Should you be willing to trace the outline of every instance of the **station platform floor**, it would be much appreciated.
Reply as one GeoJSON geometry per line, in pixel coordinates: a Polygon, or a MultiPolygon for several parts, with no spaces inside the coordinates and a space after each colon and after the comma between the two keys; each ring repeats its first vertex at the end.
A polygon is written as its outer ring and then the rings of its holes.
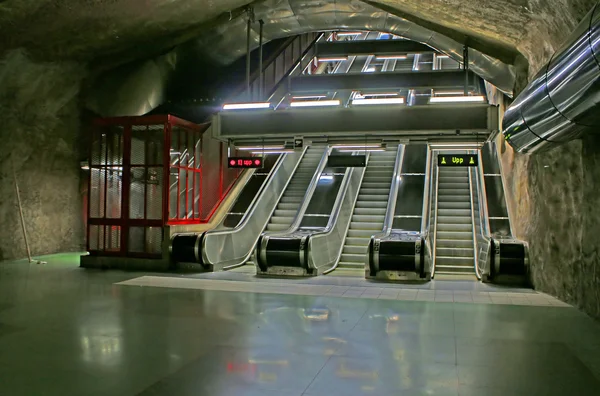
{"type": "Polygon", "coordinates": [[[76,253],[42,257],[46,265],[30,264],[25,261],[0,262],[0,395],[250,395],[315,396],[328,395],[598,395],[600,387],[600,324],[576,309],[545,294],[526,289],[499,288],[470,281],[437,280],[426,284],[395,285],[369,282],[349,276],[328,276],[309,280],[279,279],[258,280],[246,269],[230,273],[200,274],[167,274],[79,269],[76,253]]]}

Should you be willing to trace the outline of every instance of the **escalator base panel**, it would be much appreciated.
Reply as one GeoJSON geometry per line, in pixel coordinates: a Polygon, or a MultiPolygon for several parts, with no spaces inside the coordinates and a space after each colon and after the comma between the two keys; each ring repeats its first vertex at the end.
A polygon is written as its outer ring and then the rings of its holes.
{"type": "Polygon", "coordinates": [[[365,278],[378,280],[389,281],[410,282],[415,281],[420,282],[429,281],[431,276],[426,276],[425,278],[421,278],[417,272],[411,271],[384,271],[386,270],[378,271],[375,275],[371,275],[369,270],[365,270],[365,278]]]}
{"type": "Polygon", "coordinates": [[[306,269],[299,267],[277,266],[268,267],[267,271],[258,270],[257,273],[258,276],[271,276],[276,277],[280,276],[284,277],[309,277],[316,276],[316,273],[310,273],[306,269]]]}

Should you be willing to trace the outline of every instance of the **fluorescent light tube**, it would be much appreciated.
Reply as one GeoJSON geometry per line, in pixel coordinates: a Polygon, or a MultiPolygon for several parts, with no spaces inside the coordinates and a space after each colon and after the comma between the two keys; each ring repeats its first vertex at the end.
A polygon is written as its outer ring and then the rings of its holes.
{"type": "Polygon", "coordinates": [[[292,107],[308,107],[329,106],[338,106],[341,104],[340,100],[324,100],[320,101],[305,101],[291,102],[290,105],[292,107]]]}
{"type": "Polygon", "coordinates": [[[429,103],[466,103],[464,102],[471,103],[483,103],[485,100],[484,96],[445,96],[441,97],[432,97],[429,99],[429,103]]]}
{"type": "Polygon", "coordinates": [[[224,104],[223,106],[223,110],[231,110],[252,109],[263,109],[270,108],[270,103],[266,102],[252,102],[250,103],[238,103],[224,104]]]}
{"type": "Polygon", "coordinates": [[[407,55],[383,55],[379,56],[375,56],[376,60],[403,60],[407,59],[407,55]]]}
{"type": "Polygon", "coordinates": [[[255,155],[268,154],[275,154],[290,153],[294,152],[294,150],[288,149],[284,149],[280,150],[267,150],[261,151],[263,150],[257,151],[259,150],[250,152],[255,155]]]}
{"type": "Polygon", "coordinates": [[[318,61],[321,62],[336,62],[349,60],[347,56],[340,56],[338,57],[322,57],[318,58],[318,61]]]}
{"type": "Polygon", "coordinates": [[[395,104],[404,104],[405,102],[404,98],[400,97],[401,98],[383,98],[361,99],[353,99],[352,104],[353,105],[372,105],[395,104]]]}
{"type": "Polygon", "coordinates": [[[339,152],[346,153],[350,153],[359,151],[368,152],[382,152],[386,150],[383,148],[374,148],[360,149],[356,148],[358,149],[347,149],[339,150],[339,152]]]}
{"type": "Polygon", "coordinates": [[[353,36],[362,34],[362,32],[339,32],[338,31],[337,36],[353,36]]]}
{"type": "Polygon", "coordinates": [[[306,95],[304,96],[293,96],[292,99],[320,99],[325,98],[328,96],[326,95],[306,95]]]}
{"type": "Polygon", "coordinates": [[[364,70],[364,72],[369,73],[375,72],[376,70],[376,68],[374,67],[368,67],[368,68],[364,70]]]}
{"type": "Polygon", "coordinates": [[[333,175],[321,175],[319,179],[322,180],[333,180],[333,175]]]}
{"type": "Polygon", "coordinates": [[[265,146],[243,146],[237,147],[238,150],[245,151],[265,150],[269,150],[284,149],[284,145],[267,145],[265,146]]]}
{"type": "Polygon", "coordinates": [[[338,144],[332,145],[332,148],[342,149],[346,149],[363,148],[361,149],[368,148],[382,148],[382,145],[378,143],[366,143],[361,144],[338,144]]]}

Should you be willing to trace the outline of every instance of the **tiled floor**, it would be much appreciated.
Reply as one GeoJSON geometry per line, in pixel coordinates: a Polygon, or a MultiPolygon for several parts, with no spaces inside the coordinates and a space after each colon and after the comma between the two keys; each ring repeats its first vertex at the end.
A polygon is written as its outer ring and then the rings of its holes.
{"type": "MultiPolygon", "coordinates": [[[[225,281],[203,276],[163,274],[162,282],[183,281],[190,285],[214,283],[202,288],[127,286],[118,283],[136,278],[149,280],[149,274],[78,269],[75,255],[60,255],[43,258],[49,263],[45,266],[16,262],[0,262],[0,395],[126,395],[207,395],[328,396],[339,395],[597,395],[600,388],[600,324],[571,307],[492,304],[458,302],[469,297],[455,288],[447,290],[438,283],[420,289],[349,285],[333,278],[328,283],[291,283],[273,279],[268,282],[225,281]],[[418,299],[419,294],[427,295],[430,301],[408,301],[400,298],[418,299]],[[289,294],[289,290],[306,290],[306,294],[289,294]],[[254,290],[233,291],[243,286],[254,290]],[[451,298],[453,303],[437,302],[451,298]]],[[[535,298],[536,293],[481,290],[468,291],[472,300],[475,293],[487,293],[490,300],[535,298]]]]}
{"type": "Polygon", "coordinates": [[[294,283],[294,279],[261,279],[247,278],[243,280],[223,280],[185,277],[143,276],[119,283],[121,285],[206,290],[259,293],[301,295],[341,297],[367,299],[468,303],[520,305],[570,307],[569,305],[549,295],[530,290],[512,289],[498,289],[491,291],[450,290],[408,288],[402,284],[391,284],[371,283],[366,286],[358,286],[352,285],[338,286],[335,277],[328,277],[333,284],[313,283],[294,283]]]}

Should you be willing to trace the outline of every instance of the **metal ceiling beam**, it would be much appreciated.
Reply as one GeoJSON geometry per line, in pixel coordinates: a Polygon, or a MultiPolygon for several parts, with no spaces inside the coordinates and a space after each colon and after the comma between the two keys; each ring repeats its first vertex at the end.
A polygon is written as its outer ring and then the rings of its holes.
{"type": "MultiPolygon", "coordinates": [[[[397,72],[373,73],[358,73],[314,75],[305,75],[289,78],[289,92],[293,94],[309,92],[323,92],[344,90],[383,89],[427,89],[464,88],[465,74],[463,70],[450,71],[397,72]]],[[[473,75],[471,71],[469,81],[473,81],[473,75]]]]}
{"type": "Polygon", "coordinates": [[[357,55],[366,55],[370,54],[377,55],[392,55],[399,54],[435,52],[435,50],[428,46],[417,42],[405,40],[358,40],[355,41],[320,42],[316,44],[316,52],[317,56],[334,56],[357,55]]]}
{"type": "Polygon", "coordinates": [[[461,104],[457,105],[389,106],[363,106],[331,108],[313,108],[273,110],[223,111],[213,117],[213,136],[221,140],[234,139],[232,140],[259,138],[292,138],[296,136],[318,137],[331,136],[400,136],[404,137],[417,136],[427,136],[438,137],[442,135],[462,136],[488,134],[498,129],[498,107],[484,104],[461,104]]]}

